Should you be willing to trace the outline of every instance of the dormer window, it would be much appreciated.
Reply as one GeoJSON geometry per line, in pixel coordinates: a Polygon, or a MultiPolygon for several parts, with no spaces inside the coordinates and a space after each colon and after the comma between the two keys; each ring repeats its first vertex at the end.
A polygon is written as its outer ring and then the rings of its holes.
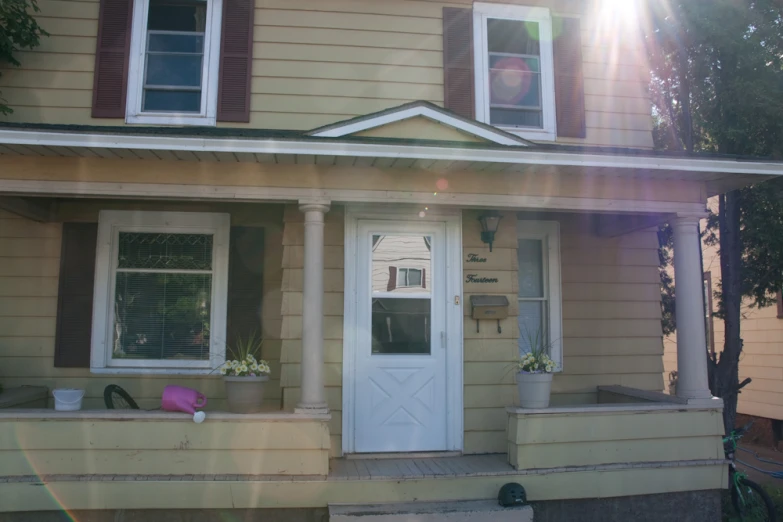
{"type": "Polygon", "coordinates": [[[476,120],[497,126],[526,138],[537,140],[555,139],[555,104],[552,35],[552,19],[548,9],[536,7],[510,6],[476,3],[474,7],[474,47],[476,94],[476,120]]]}
{"type": "Polygon", "coordinates": [[[223,0],[139,0],[134,5],[126,122],[133,123],[215,125],[216,116],[218,67],[220,42],[220,21],[223,0]]]}

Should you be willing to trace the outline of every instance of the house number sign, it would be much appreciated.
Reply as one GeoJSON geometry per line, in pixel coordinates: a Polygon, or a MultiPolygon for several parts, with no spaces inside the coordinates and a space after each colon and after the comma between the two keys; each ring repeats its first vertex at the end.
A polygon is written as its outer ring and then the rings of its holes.
{"type": "Polygon", "coordinates": [[[481,257],[477,254],[473,253],[469,253],[467,258],[466,263],[487,263],[487,258],[483,257],[481,257]]]}
{"type": "Polygon", "coordinates": [[[484,284],[495,284],[499,283],[499,279],[492,277],[482,277],[477,274],[468,274],[467,273],[465,283],[484,284]]]}

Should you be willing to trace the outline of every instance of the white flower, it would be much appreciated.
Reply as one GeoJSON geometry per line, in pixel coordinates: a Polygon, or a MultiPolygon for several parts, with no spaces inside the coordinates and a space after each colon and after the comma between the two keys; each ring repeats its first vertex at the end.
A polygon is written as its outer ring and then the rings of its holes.
{"type": "Polygon", "coordinates": [[[246,373],[248,372],[248,368],[247,365],[243,364],[240,367],[239,365],[238,371],[242,373],[246,373]]]}
{"type": "Polygon", "coordinates": [[[255,362],[253,362],[249,367],[251,371],[255,372],[259,370],[259,365],[255,362]]]}
{"type": "Polygon", "coordinates": [[[228,369],[225,365],[220,368],[220,372],[222,375],[226,375],[228,371],[229,367],[228,369]]]}

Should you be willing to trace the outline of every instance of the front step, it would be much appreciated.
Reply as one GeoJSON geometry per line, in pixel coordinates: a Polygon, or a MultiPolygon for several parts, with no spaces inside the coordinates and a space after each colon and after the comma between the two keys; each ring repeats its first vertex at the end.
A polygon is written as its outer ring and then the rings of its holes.
{"type": "Polygon", "coordinates": [[[329,505],[329,522],[485,522],[489,520],[493,522],[533,522],[533,509],[529,506],[506,508],[499,506],[496,500],[483,500],[479,501],[425,502],[354,505],[329,505]]]}

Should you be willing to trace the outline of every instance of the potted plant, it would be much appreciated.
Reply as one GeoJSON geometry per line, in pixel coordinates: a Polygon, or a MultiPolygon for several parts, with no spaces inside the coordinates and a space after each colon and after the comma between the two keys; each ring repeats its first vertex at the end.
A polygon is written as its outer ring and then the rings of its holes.
{"type": "Polygon", "coordinates": [[[557,368],[557,364],[549,357],[549,347],[543,342],[541,334],[537,331],[535,335],[527,335],[528,344],[530,351],[522,355],[518,361],[516,378],[520,405],[523,408],[545,408],[549,406],[553,373],[557,368]]]}
{"type": "Polygon", "coordinates": [[[219,368],[224,380],[229,411],[235,413],[255,413],[262,410],[264,386],[269,379],[270,369],[268,362],[259,358],[261,353],[262,341],[255,333],[246,338],[238,337],[234,345],[228,349],[229,358],[219,368]]]}

